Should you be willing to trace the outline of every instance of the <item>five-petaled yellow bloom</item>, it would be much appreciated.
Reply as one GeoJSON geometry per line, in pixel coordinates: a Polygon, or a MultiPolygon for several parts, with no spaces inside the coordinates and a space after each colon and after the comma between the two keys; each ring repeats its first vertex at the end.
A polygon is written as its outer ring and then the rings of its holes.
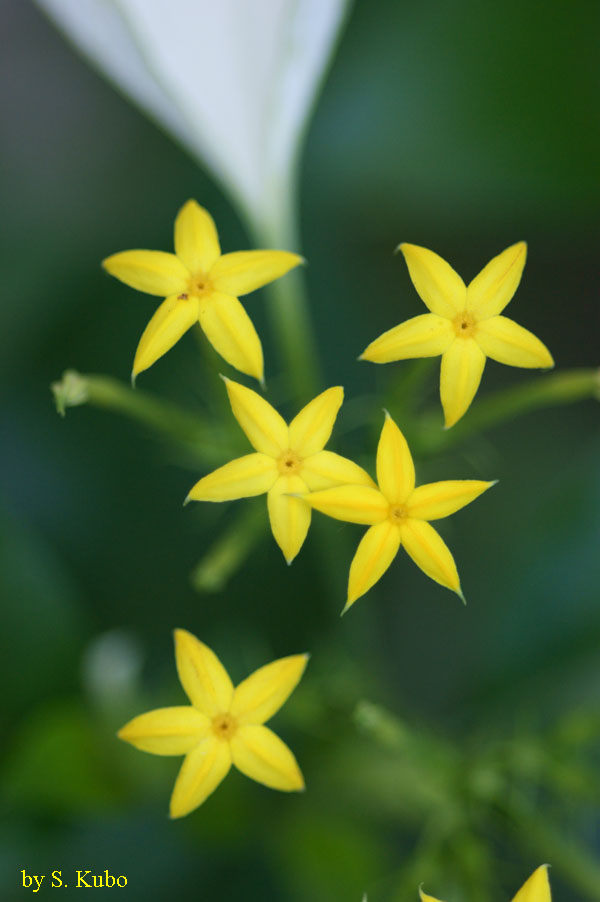
{"type": "Polygon", "coordinates": [[[288,425],[274,408],[257,393],[233,381],[225,379],[232,411],[256,452],[234,460],[202,478],[191,490],[186,500],[218,502],[266,494],[271,530],[289,565],[300,551],[310,525],[312,509],[303,499],[291,496],[346,483],[357,483],[374,487],[373,481],[364,470],[350,460],[330,451],[323,450],[331,434],[336,417],[343,400],[343,390],[340,386],[328,389],[309,402],[288,425]]]}
{"type": "Polygon", "coordinates": [[[261,287],[286,273],[303,261],[298,254],[276,250],[241,251],[222,255],[214,220],[195,200],[189,200],[177,214],[174,234],[175,254],[158,251],[134,250],[114,254],[103,261],[104,268],[129,286],[150,294],[166,297],[146,327],[136,351],[132,374],[133,379],[168,351],[194,323],[199,322],[208,339],[219,354],[235,368],[262,381],[263,377],[263,356],[261,344],[253,324],[237,297],[261,287]]]}
{"type": "Polygon", "coordinates": [[[458,574],[452,554],[429,521],[446,517],[474,500],[495,483],[476,480],[443,481],[415,487],[415,469],[408,445],[400,429],[387,413],[378,445],[376,467],[379,487],[367,485],[345,485],[311,493],[303,497],[313,508],[337,519],[370,526],[360,543],[350,568],[346,610],[378,581],[391,564],[401,545],[426,575],[463,597],[458,574]]]}
{"type": "Polygon", "coordinates": [[[182,817],[201,805],[223,780],[232,765],[251,778],[269,787],[285,791],[299,791],[304,789],[303,777],[293,754],[277,735],[264,725],[281,707],[299,682],[308,661],[308,655],[302,654],[279,659],[257,670],[235,688],[227,672],[212,650],[187,631],[175,630],[175,645],[177,669],[181,683],[192,705],[153,710],[134,718],[119,731],[118,736],[141,750],[160,755],[186,755],[171,796],[170,813],[171,818],[182,817]]]}
{"type": "Polygon", "coordinates": [[[548,368],[554,365],[550,352],[536,336],[510,319],[500,315],[515,293],[520,281],[526,257],[526,243],[520,242],[508,248],[490,261],[467,286],[450,265],[435,253],[424,248],[406,243],[399,246],[405,258],[413,284],[430,312],[413,318],[387,331],[369,345],[359,359],[384,363],[410,358],[442,355],[440,389],[446,429],[455,424],[468,409],[478,388],[487,357],[512,366],[531,368],[548,368]]]}
{"type": "MultiPolygon", "coordinates": [[[[547,865],[541,865],[530,877],[517,893],[512,902],[551,902],[551,891],[547,871],[547,865]]],[[[420,896],[421,902],[440,902],[440,901],[420,890],[420,896]]]]}

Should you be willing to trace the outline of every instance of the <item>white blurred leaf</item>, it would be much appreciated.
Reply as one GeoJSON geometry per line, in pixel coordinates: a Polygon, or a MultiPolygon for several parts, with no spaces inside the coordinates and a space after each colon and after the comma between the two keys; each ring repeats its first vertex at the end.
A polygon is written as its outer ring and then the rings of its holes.
{"type": "Polygon", "coordinates": [[[288,202],[295,159],[304,127],[347,6],[347,0],[36,0],[47,13],[103,72],[208,167],[225,184],[252,222],[260,227],[282,216],[281,206],[288,202]]]}

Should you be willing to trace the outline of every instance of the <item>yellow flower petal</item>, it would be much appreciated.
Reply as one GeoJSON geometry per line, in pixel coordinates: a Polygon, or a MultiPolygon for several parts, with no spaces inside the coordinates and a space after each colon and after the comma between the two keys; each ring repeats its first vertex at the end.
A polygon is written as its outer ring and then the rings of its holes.
{"type": "Polygon", "coordinates": [[[178,629],[174,632],[175,640],[176,662],[180,681],[192,704],[200,711],[210,717],[229,710],[234,689],[228,674],[217,657],[211,649],[186,630],[178,629]]]}
{"type": "Polygon", "coordinates": [[[347,602],[344,611],[348,609],[356,600],[367,592],[381,577],[389,567],[395,557],[400,546],[400,532],[398,526],[387,520],[371,527],[362,538],[352,562],[349,575],[347,602]]]}
{"type": "Polygon", "coordinates": [[[186,500],[219,502],[247,497],[252,497],[268,492],[278,478],[278,472],[275,462],[272,457],[258,453],[253,453],[234,460],[221,467],[199,480],[190,491],[186,500]]]}
{"type": "Polygon", "coordinates": [[[382,521],[387,518],[389,506],[385,498],[379,490],[365,485],[343,485],[308,494],[304,499],[315,509],[333,518],[349,522],[367,525],[373,525],[382,521]]]}
{"type": "Polygon", "coordinates": [[[442,357],[440,385],[440,394],[445,416],[445,425],[447,429],[455,424],[463,415],[470,405],[478,389],[485,364],[485,355],[475,340],[471,338],[457,338],[442,357]]]}
{"type": "Polygon", "coordinates": [[[422,889],[419,889],[419,893],[421,902],[439,902],[441,901],[423,892],[422,889]]]}
{"type": "Polygon", "coordinates": [[[250,442],[256,450],[272,457],[278,458],[289,446],[289,437],[288,426],[276,410],[258,394],[242,385],[231,380],[224,379],[233,413],[250,442]]]}
{"type": "Polygon", "coordinates": [[[175,252],[177,256],[192,274],[206,274],[220,256],[220,248],[218,234],[212,216],[194,200],[188,200],[180,210],[175,220],[174,235],[175,252]]]}
{"type": "Polygon", "coordinates": [[[161,296],[183,293],[187,286],[190,274],[182,262],[173,254],[157,251],[133,250],[118,253],[106,258],[101,265],[112,275],[131,287],[146,293],[161,296]]]}
{"type": "Polygon", "coordinates": [[[512,902],[551,902],[551,891],[548,876],[548,865],[543,865],[536,869],[536,870],[517,893],[512,902]]]}
{"type": "Polygon", "coordinates": [[[258,669],[236,687],[230,711],[240,724],[245,723],[262,724],[271,718],[285,702],[297,685],[303,674],[309,658],[305,653],[281,658],[258,669]]]}
{"type": "Polygon", "coordinates": [[[503,316],[494,316],[478,324],[476,335],[476,340],[483,352],[489,357],[498,362],[513,366],[529,368],[547,368],[555,366],[553,359],[547,348],[535,335],[512,320],[503,316]]]}
{"type": "Polygon", "coordinates": [[[431,312],[439,316],[453,319],[457,313],[464,309],[466,300],[466,287],[462,279],[445,260],[430,250],[410,244],[405,243],[398,246],[405,258],[409,271],[411,279],[418,293],[431,312]]]}
{"type": "Polygon", "coordinates": [[[147,369],[157,360],[167,352],[198,319],[198,303],[195,299],[181,300],[175,295],[166,299],[159,307],[149,322],[141,337],[136,351],[132,373],[134,379],[141,372],[147,369]]]}
{"type": "Polygon", "coordinates": [[[415,485],[415,473],[413,460],[407,443],[402,433],[387,411],[377,450],[377,480],[381,491],[389,503],[395,504],[404,502],[413,490],[415,485]]]}
{"type": "Polygon", "coordinates": [[[400,527],[401,541],[407,552],[420,569],[435,581],[457,593],[462,597],[459,579],[454,560],[451,553],[435,529],[425,521],[413,519],[406,519],[400,527]]]}
{"type": "Polygon", "coordinates": [[[289,424],[289,436],[290,448],[303,458],[321,451],[329,440],[336,418],[344,397],[343,387],[337,386],[329,389],[321,393],[305,406],[289,424]]]}
{"type": "Polygon", "coordinates": [[[305,458],[302,469],[302,477],[311,491],[318,491],[338,485],[366,485],[376,488],[376,484],[365,470],[349,459],[330,451],[324,450],[305,458]]]}
{"type": "Polygon", "coordinates": [[[141,750],[159,755],[181,755],[189,752],[207,735],[210,725],[208,717],[190,705],[157,709],[135,717],[117,732],[118,738],[128,742],[141,750]]]}
{"type": "Polygon", "coordinates": [[[252,779],[274,789],[286,791],[300,791],[304,789],[304,780],[295,758],[288,746],[266,726],[246,724],[240,726],[233,736],[230,744],[233,763],[240,771],[252,779]]]}
{"type": "Polygon", "coordinates": [[[478,320],[482,320],[500,313],[511,300],[519,285],[526,260],[527,246],[525,242],[520,242],[511,246],[492,259],[467,287],[467,309],[475,314],[478,320]]]}
{"type": "Polygon", "coordinates": [[[447,318],[430,313],[414,317],[387,331],[370,343],[359,359],[381,364],[408,358],[437,356],[447,349],[454,337],[452,322],[447,318]]]}
{"type": "Polygon", "coordinates": [[[302,498],[290,497],[290,493],[301,494],[307,492],[307,486],[298,475],[287,476],[281,475],[268,493],[268,509],[272,533],[288,564],[292,562],[299,552],[306,537],[311,521],[311,508],[302,498]]]}
{"type": "Polygon", "coordinates": [[[296,266],[303,262],[303,258],[296,254],[285,251],[271,250],[257,250],[234,252],[221,256],[210,270],[210,278],[216,290],[232,295],[239,296],[253,291],[280,277],[296,266]]]}
{"type": "Polygon", "coordinates": [[[199,321],[208,339],[218,353],[231,365],[240,371],[262,382],[264,369],[262,346],[253,324],[245,309],[236,297],[214,291],[201,298],[199,308],[199,321]]]}
{"type": "Polygon", "coordinates": [[[170,818],[177,818],[187,815],[204,802],[207,797],[215,790],[227,774],[231,766],[231,754],[229,744],[211,734],[186,756],[178,775],[171,798],[170,807],[170,818]]]}
{"type": "Polygon", "coordinates": [[[457,511],[473,501],[487,489],[496,483],[477,480],[451,480],[427,484],[416,488],[406,503],[406,512],[408,517],[428,521],[446,517],[457,511]]]}

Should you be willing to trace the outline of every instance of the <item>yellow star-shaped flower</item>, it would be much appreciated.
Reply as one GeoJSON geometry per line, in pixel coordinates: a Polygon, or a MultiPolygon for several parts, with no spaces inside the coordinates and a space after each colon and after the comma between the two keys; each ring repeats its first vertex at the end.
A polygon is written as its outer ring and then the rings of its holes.
{"type": "Polygon", "coordinates": [[[242,251],[222,255],[215,225],[211,215],[194,200],[189,200],[176,216],[174,236],[175,254],[158,251],[134,250],[115,254],[104,260],[102,265],[109,273],[135,289],[151,294],[166,297],[149,322],[140,340],[135,356],[132,374],[133,379],[168,351],[191,326],[198,321],[216,351],[234,368],[263,381],[263,356],[261,342],[251,321],[237,297],[262,287],[304,261],[299,255],[285,251],[271,250],[242,251]]]}
{"type": "Polygon", "coordinates": [[[116,735],[141,750],[160,755],[186,755],[170,798],[170,817],[177,818],[186,815],[202,804],[226,776],[232,765],[249,777],[269,787],[285,791],[299,791],[304,789],[303,777],[293,754],[277,735],[264,725],[282,706],[299,682],[308,661],[308,655],[303,654],[282,658],[258,669],[235,688],[227,672],[213,651],[186,630],[175,630],[177,675],[192,705],[157,709],[136,717],[124,726],[116,735]]]}
{"type": "Polygon", "coordinates": [[[386,411],[386,417],[378,445],[376,465],[378,486],[360,485],[345,485],[311,493],[303,497],[315,509],[333,518],[370,526],[359,545],[350,568],[347,601],[344,612],[376,583],[387,570],[402,545],[416,564],[432,579],[455,592],[464,600],[456,567],[451,553],[429,521],[448,516],[471,502],[495,483],[476,480],[443,481],[415,487],[415,469],[408,445],[400,429],[386,411]]]}
{"type": "Polygon", "coordinates": [[[548,368],[554,365],[550,352],[536,336],[510,319],[500,315],[515,293],[520,281],[526,258],[526,243],[520,242],[508,248],[490,261],[468,286],[446,261],[430,250],[407,243],[398,246],[405,258],[413,284],[430,312],[413,318],[387,331],[369,345],[359,358],[376,363],[385,363],[410,358],[442,355],[440,389],[446,429],[455,424],[468,409],[478,389],[487,357],[508,365],[529,368],[548,368]]]}
{"type": "MultiPolygon", "coordinates": [[[[551,902],[551,891],[547,871],[547,865],[543,865],[536,869],[536,870],[517,893],[512,902],[551,902]]],[[[421,902],[441,902],[420,890],[419,890],[421,902]]]]}
{"type": "Polygon", "coordinates": [[[373,481],[364,470],[351,461],[330,451],[323,450],[331,434],[336,417],[343,400],[343,390],[340,386],[328,389],[309,402],[288,425],[274,408],[257,393],[233,381],[224,379],[233,413],[256,452],[234,460],[202,478],[191,490],[186,500],[220,502],[267,493],[268,512],[273,535],[289,565],[300,551],[311,523],[311,507],[301,498],[292,496],[345,483],[356,483],[374,487],[373,481]]]}

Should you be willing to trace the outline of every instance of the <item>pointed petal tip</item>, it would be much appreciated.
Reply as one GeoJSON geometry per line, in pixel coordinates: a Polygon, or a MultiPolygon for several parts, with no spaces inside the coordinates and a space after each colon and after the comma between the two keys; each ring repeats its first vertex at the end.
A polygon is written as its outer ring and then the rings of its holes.
{"type": "Polygon", "coordinates": [[[345,605],[340,614],[340,617],[343,617],[354,603],[356,600],[355,598],[351,599],[349,595],[345,605]]]}
{"type": "Polygon", "coordinates": [[[465,607],[467,603],[467,602],[465,597],[459,585],[459,589],[455,590],[457,595],[458,595],[462,602],[465,607]]]}
{"type": "Polygon", "coordinates": [[[191,497],[191,491],[186,497],[183,502],[182,506],[184,507],[188,505],[193,499],[191,497]]]}
{"type": "Polygon", "coordinates": [[[412,249],[419,250],[423,250],[423,248],[410,242],[403,241],[398,244],[394,252],[396,254],[401,253],[406,257],[406,251],[412,249]]]}
{"type": "Polygon", "coordinates": [[[445,421],[443,427],[443,431],[447,431],[453,427],[458,421],[461,417],[454,419],[445,419],[445,421]]]}
{"type": "Polygon", "coordinates": [[[174,643],[176,644],[181,641],[186,639],[186,638],[191,636],[193,638],[192,634],[188,631],[182,628],[175,628],[173,631],[173,635],[174,643]]]}
{"type": "Polygon", "coordinates": [[[136,383],[137,377],[139,373],[134,369],[133,369],[131,373],[130,382],[131,380],[131,388],[134,389],[136,388],[136,383]]]}

